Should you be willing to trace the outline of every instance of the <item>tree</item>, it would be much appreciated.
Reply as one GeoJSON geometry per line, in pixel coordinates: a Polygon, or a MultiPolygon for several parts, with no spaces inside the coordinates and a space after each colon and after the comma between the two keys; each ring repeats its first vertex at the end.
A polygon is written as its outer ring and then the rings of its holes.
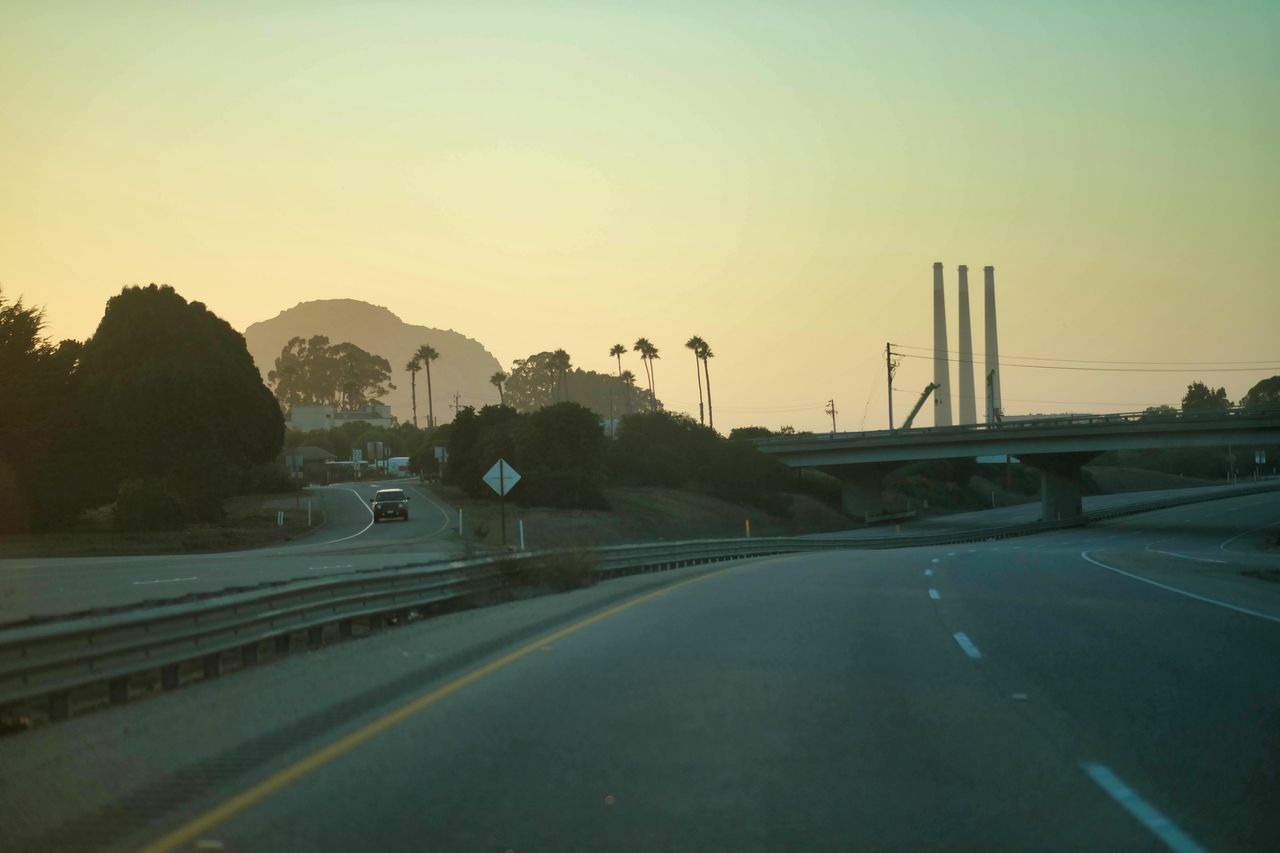
{"type": "Polygon", "coordinates": [[[617,369],[619,378],[621,378],[622,373],[621,356],[627,352],[625,345],[619,343],[612,346],[609,352],[610,356],[615,357],[617,361],[617,369]]]}
{"type": "Polygon", "coordinates": [[[284,420],[276,399],[263,383],[242,336],[198,301],[189,303],[169,286],[127,287],[109,301],[98,328],[83,349],[79,367],[84,441],[91,441],[98,459],[85,473],[83,496],[89,506],[112,498],[125,478],[159,479],[176,468],[179,462],[198,454],[212,467],[214,457],[236,468],[271,461],[282,449],[284,420]]]}
{"type": "Polygon", "coordinates": [[[565,350],[561,349],[556,349],[552,355],[552,366],[558,377],[557,383],[559,390],[558,398],[560,402],[567,401],[567,375],[571,367],[571,358],[565,350]]]}
{"type": "Polygon", "coordinates": [[[706,387],[708,420],[710,428],[714,431],[714,413],[712,404],[711,385],[709,375],[709,359],[714,357],[714,354],[707,343],[704,340],[697,354],[702,363],[706,381],[706,387]]]}
{"type": "Polygon", "coordinates": [[[632,399],[636,377],[632,371],[627,370],[621,372],[619,377],[626,386],[627,390],[627,411],[630,412],[632,408],[632,399]]]}
{"type": "Polygon", "coordinates": [[[439,354],[433,347],[424,344],[417,349],[414,355],[423,365],[426,372],[428,388],[428,403],[429,407],[428,422],[428,427],[434,428],[436,424],[434,416],[431,368],[431,362],[439,358],[439,354]]]}
{"type": "Polygon", "coordinates": [[[639,353],[646,370],[651,400],[651,405],[656,404],[656,398],[653,361],[659,358],[659,350],[646,338],[642,337],[637,340],[632,349],[639,353]]]}
{"type": "Polygon", "coordinates": [[[44,314],[40,309],[25,306],[21,299],[11,303],[0,293],[0,512],[0,533],[26,532],[35,526],[67,516],[54,508],[68,503],[66,493],[75,491],[70,484],[75,467],[68,459],[67,424],[74,416],[81,346],[78,341],[64,341],[56,346],[43,336],[44,314]]]}
{"type": "Polygon", "coordinates": [[[1260,381],[1249,390],[1240,401],[1243,406],[1250,408],[1256,408],[1280,406],[1280,374],[1260,381]]]}
{"type": "Polygon", "coordinates": [[[336,369],[337,391],[339,408],[345,411],[360,411],[381,403],[381,398],[396,386],[390,383],[391,365],[384,357],[371,354],[351,343],[340,343],[329,348],[329,355],[333,360],[336,369]]]}
{"type": "Polygon", "coordinates": [[[416,373],[422,369],[422,362],[416,353],[407,363],[405,369],[411,376],[411,392],[412,414],[412,421],[415,428],[417,427],[416,398],[416,373]]]}
{"type": "Polygon", "coordinates": [[[695,371],[697,378],[699,397],[699,420],[702,425],[706,423],[704,408],[702,384],[702,379],[701,350],[707,345],[701,337],[694,335],[686,342],[685,347],[691,350],[695,356],[695,371]]]}
{"type": "Polygon", "coordinates": [[[509,378],[505,372],[499,370],[490,377],[489,382],[497,388],[500,396],[500,405],[505,406],[505,397],[504,384],[509,378]]]}
{"type": "Polygon", "coordinates": [[[1182,401],[1182,412],[1187,413],[1197,412],[1204,413],[1223,412],[1231,406],[1231,402],[1228,398],[1225,389],[1221,387],[1213,389],[1201,382],[1197,381],[1187,386],[1187,391],[1182,401]]]}

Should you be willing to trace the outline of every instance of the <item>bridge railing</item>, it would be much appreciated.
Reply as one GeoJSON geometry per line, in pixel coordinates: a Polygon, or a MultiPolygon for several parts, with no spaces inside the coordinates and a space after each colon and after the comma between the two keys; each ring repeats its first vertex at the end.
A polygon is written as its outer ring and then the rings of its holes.
{"type": "Polygon", "coordinates": [[[783,448],[805,442],[876,440],[905,436],[928,435],[961,435],[977,433],[1017,431],[1069,427],[1138,424],[1193,424],[1200,426],[1217,422],[1235,424],[1243,421],[1280,419],[1280,404],[1261,405],[1237,406],[1215,411],[1150,411],[1103,414],[1077,414],[1025,417],[1005,419],[993,424],[984,423],[941,427],[913,427],[906,429],[819,433],[812,433],[751,439],[760,449],[783,448]]]}

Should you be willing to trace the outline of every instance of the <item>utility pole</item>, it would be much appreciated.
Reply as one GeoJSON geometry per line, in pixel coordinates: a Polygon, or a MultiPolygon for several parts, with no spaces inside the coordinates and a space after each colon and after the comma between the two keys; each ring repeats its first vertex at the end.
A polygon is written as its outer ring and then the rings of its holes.
{"type": "Polygon", "coordinates": [[[453,402],[450,407],[455,411],[455,418],[460,409],[460,392],[455,391],[455,393],[453,396],[453,402]]]}
{"type": "Polygon", "coordinates": [[[836,418],[837,411],[835,407],[834,399],[830,399],[825,410],[825,413],[831,416],[832,422],[832,433],[837,433],[836,418]]]}
{"type": "Polygon", "coordinates": [[[892,434],[894,430],[893,404],[892,399],[893,388],[892,385],[893,379],[896,369],[899,365],[898,361],[893,360],[890,343],[886,341],[885,354],[887,377],[887,388],[888,410],[889,429],[892,434]]]}

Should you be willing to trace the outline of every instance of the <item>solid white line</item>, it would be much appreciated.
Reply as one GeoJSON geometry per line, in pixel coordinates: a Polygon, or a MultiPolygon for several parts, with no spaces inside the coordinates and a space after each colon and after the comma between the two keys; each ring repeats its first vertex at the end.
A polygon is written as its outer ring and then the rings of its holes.
{"type": "Polygon", "coordinates": [[[1171,850],[1177,853],[1198,853],[1204,849],[1166,817],[1129,787],[1106,766],[1090,762],[1084,762],[1080,766],[1107,794],[1141,823],[1171,850]]]}
{"type": "Polygon", "coordinates": [[[965,633],[961,632],[957,632],[953,635],[955,640],[966,654],[973,659],[977,659],[982,657],[981,652],[965,633]]]}
{"type": "Polygon", "coordinates": [[[1080,555],[1087,561],[1099,567],[1186,597],[1248,615],[1279,623],[1280,617],[1275,616],[1245,608],[1176,588],[1117,568],[1101,562],[1091,557],[1088,551],[1082,551],[1080,555]]]}
{"type": "Polygon", "coordinates": [[[1149,545],[1145,550],[1150,552],[1178,558],[1191,561],[1220,564],[1226,564],[1228,561],[1209,558],[1203,558],[1152,548],[1149,545]]]}
{"type": "Polygon", "coordinates": [[[1280,524],[1280,521],[1275,521],[1233,536],[1223,542],[1219,545],[1219,549],[1224,552],[1230,552],[1234,549],[1228,549],[1226,546],[1240,538],[1270,527],[1280,524]]]}
{"type": "Polygon", "coordinates": [[[334,544],[352,539],[361,535],[367,531],[374,525],[375,519],[372,508],[368,504],[355,489],[348,487],[337,487],[336,490],[349,492],[357,499],[369,514],[370,518],[368,523],[362,530],[348,536],[323,542],[306,544],[323,545],[334,544]]]}
{"type": "Polygon", "coordinates": [[[937,589],[932,588],[928,590],[929,597],[934,600],[940,600],[940,595],[937,589]]]}
{"type": "Polygon", "coordinates": [[[144,585],[190,581],[198,579],[195,575],[190,577],[151,580],[145,581],[134,581],[132,585],[144,585]]]}

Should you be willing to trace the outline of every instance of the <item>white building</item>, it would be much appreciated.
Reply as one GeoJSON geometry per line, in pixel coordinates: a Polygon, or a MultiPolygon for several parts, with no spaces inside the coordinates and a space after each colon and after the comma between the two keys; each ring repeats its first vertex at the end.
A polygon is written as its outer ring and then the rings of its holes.
{"type": "Polygon", "coordinates": [[[363,411],[347,412],[338,411],[331,405],[297,406],[292,408],[286,421],[286,427],[304,431],[323,430],[354,422],[363,422],[372,427],[394,427],[397,421],[391,414],[390,405],[379,404],[363,411]]]}

